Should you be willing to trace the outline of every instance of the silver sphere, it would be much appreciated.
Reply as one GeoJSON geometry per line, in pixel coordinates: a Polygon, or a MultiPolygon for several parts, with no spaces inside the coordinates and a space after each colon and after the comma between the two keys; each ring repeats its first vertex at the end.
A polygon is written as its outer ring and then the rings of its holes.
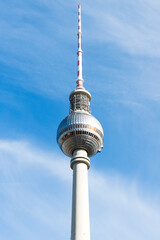
{"type": "Polygon", "coordinates": [[[83,149],[87,151],[89,157],[93,156],[95,154],[100,151],[103,146],[103,140],[104,136],[102,127],[98,120],[90,114],[82,111],[73,112],[66,117],[60,124],[57,131],[57,141],[61,149],[67,156],[72,157],[74,150],[79,149],[83,149]]]}

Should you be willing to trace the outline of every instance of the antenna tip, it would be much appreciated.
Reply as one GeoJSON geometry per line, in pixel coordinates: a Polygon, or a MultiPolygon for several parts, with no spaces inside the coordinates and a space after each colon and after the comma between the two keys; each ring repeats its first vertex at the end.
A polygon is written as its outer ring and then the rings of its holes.
{"type": "Polygon", "coordinates": [[[79,3],[78,6],[79,10],[81,7],[81,5],[79,3]]]}

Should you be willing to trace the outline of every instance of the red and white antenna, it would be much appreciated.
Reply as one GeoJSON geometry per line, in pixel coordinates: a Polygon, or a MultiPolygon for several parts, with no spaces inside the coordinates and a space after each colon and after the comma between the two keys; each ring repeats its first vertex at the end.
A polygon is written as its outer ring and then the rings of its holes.
{"type": "Polygon", "coordinates": [[[81,6],[79,3],[78,8],[78,35],[77,33],[78,37],[78,52],[77,50],[78,60],[77,64],[78,68],[77,75],[78,76],[77,81],[77,88],[83,88],[83,80],[84,82],[82,75],[82,56],[83,52],[81,48],[81,39],[82,35],[81,28],[81,6]]]}

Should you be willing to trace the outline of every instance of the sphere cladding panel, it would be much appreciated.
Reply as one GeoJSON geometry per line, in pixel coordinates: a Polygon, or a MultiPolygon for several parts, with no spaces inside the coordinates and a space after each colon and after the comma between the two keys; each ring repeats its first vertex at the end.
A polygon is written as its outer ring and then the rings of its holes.
{"type": "Polygon", "coordinates": [[[98,129],[102,134],[103,136],[103,129],[101,125],[97,119],[93,116],[91,114],[85,113],[72,113],[69,115],[63,120],[62,121],[59,126],[57,132],[57,136],[59,132],[64,128],[70,125],[75,124],[84,124],[89,125],[98,129]]]}
{"type": "Polygon", "coordinates": [[[99,151],[100,151],[103,146],[103,130],[101,125],[99,122],[96,118],[89,114],[83,113],[74,113],[76,112],[72,113],[63,120],[60,124],[57,131],[57,141],[62,151],[67,155],[71,157],[72,157],[73,151],[77,149],[83,149],[87,151],[89,157],[95,154],[99,151]]]}

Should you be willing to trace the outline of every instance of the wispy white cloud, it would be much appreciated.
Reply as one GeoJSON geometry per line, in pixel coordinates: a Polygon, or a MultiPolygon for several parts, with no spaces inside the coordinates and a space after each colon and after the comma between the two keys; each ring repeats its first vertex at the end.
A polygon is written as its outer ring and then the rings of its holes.
{"type": "Polygon", "coordinates": [[[68,162],[62,157],[55,153],[48,153],[34,147],[32,147],[32,145],[25,141],[5,141],[1,140],[0,143],[1,158],[7,159],[11,159],[11,162],[16,161],[20,166],[25,164],[26,166],[29,165],[41,166],[45,169],[50,171],[53,175],[62,178],[60,179],[68,180],[70,179],[69,174],[68,166],[69,166],[68,162]]]}
{"type": "Polygon", "coordinates": [[[120,2],[116,0],[114,1],[104,1],[102,0],[98,2],[94,1],[86,4],[86,8],[84,9],[89,16],[92,17],[92,29],[90,26],[88,30],[90,34],[87,35],[93,38],[103,42],[111,42],[116,44],[121,47],[126,51],[132,54],[147,56],[160,57],[160,45],[159,41],[160,37],[160,14],[159,16],[160,9],[160,5],[158,1],[152,1],[148,0],[142,1],[138,0],[134,1],[128,1],[124,0],[120,2]]]}
{"type": "Polygon", "coordinates": [[[94,226],[94,230],[93,239],[97,239],[100,235],[105,239],[107,238],[116,240],[121,239],[135,239],[139,240],[146,239],[148,240],[153,239],[158,240],[160,232],[158,225],[160,220],[160,207],[156,202],[153,195],[151,196],[147,195],[145,191],[139,187],[137,182],[133,180],[131,181],[126,180],[120,176],[107,174],[108,175],[103,175],[100,173],[93,172],[93,174],[91,177],[91,200],[92,219],[94,226]]]}
{"type": "Polygon", "coordinates": [[[2,236],[7,239],[36,239],[34,238],[44,239],[47,235],[47,239],[52,239],[53,236],[57,239],[63,238],[68,240],[69,230],[68,218],[70,217],[70,212],[68,206],[70,203],[65,192],[66,186],[70,194],[71,183],[70,185],[71,175],[69,169],[69,162],[54,152],[44,151],[38,148],[37,148],[25,141],[8,141],[0,140],[0,174],[1,172],[0,183],[1,187],[0,194],[1,198],[0,203],[1,207],[0,208],[1,213],[0,220],[0,225],[4,228],[1,232],[2,236]],[[45,174],[50,178],[50,182],[46,179],[45,174]],[[51,194],[49,193],[49,189],[51,190],[51,194]],[[8,229],[6,233],[4,229],[8,229]],[[66,200],[64,203],[64,196],[66,200]],[[61,182],[63,182],[63,187],[61,183],[61,182]]]}
{"type": "MultiPolygon", "coordinates": [[[[37,227],[43,226],[42,237],[47,230],[50,234],[54,234],[54,239],[58,239],[63,236],[60,232],[61,227],[65,225],[63,238],[69,239],[70,229],[70,208],[68,199],[71,199],[71,190],[69,186],[71,185],[71,170],[69,170],[69,163],[56,153],[40,149],[28,142],[24,141],[20,141],[0,140],[0,153],[1,163],[0,167],[1,175],[5,177],[5,182],[2,178],[1,183],[2,187],[0,193],[3,197],[1,200],[1,205],[10,211],[3,210],[3,216],[1,216],[1,224],[6,225],[15,229],[14,234],[19,234],[20,237],[25,232],[30,239],[34,239],[37,233],[37,227]],[[42,170],[49,176],[53,176],[55,180],[50,179],[49,188],[47,192],[43,186],[39,191],[33,189],[34,176],[30,176],[30,181],[26,184],[21,174],[21,179],[17,179],[15,175],[20,175],[20,171],[25,175],[26,171],[34,171],[34,175],[38,175],[37,184],[42,185],[40,178],[45,178],[42,174],[42,170]],[[53,195],[52,191],[58,188],[62,190],[61,194],[53,195]],[[32,228],[27,219],[36,226],[32,233],[32,228]],[[9,197],[5,204],[3,201],[5,195],[9,197]],[[19,223],[22,228],[19,228],[19,223]],[[8,182],[6,181],[8,177],[8,182]]],[[[150,240],[151,239],[157,240],[160,233],[159,227],[160,215],[160,207],[153,193],[148,192],[144,186],[139,187],[136,180],[130,180],[116,174],[98,172],[91,168],[89,175],[90,189],[91,217],[91,231],[93,240],[101,238],[107,238],[115,240],[124,239],[150,240]]],[[[4,233],[4,237],[9,240],[8,235],[4,233]]],[[[48,236],[50,240],[53,236],[48,236]]]]}

